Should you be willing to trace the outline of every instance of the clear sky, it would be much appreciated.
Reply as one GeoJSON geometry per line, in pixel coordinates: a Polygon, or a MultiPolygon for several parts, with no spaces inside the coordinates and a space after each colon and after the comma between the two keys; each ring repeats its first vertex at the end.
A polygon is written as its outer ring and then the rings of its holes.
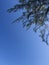
{"type": "Polygon", "coordinates": [[[34,33],[32,28],[29,29],[31,30],[26,31],[25,28],[22,28],[22,23],[18,23],[12,24],[10,23],[14,20],[21,14],[20,11],[16,13],[15,13],[8,14],[6,11],[7,9],[11,7],[15,4],[16,4],[18,0],[1,0],[0,3],[0,65],[49,65],[49,46],[48,46],[44,43],[43,43],[39,37],[40,36],[36,33],[34,33]]]}

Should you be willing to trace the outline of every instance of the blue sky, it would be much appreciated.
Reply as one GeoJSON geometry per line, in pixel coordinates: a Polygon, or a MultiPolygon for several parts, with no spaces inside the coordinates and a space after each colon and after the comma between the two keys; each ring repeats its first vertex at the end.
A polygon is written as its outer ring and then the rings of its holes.
{"type": "Polygon", "coordinates": [[[15,4],[16,4],[18,0],[12,0],[14,1],[10,0],[1,0],[0,3],[0,65],[49,65],[49,46],[48,46],[44,43],[42,42],[37,33],[36,34],[34,33],[32,27],[30,30],[26,31],[25,28],[22,28],[22,23],[21,22],[19,23],[11,24],[11,22],[17,18],[20,14],[20,12],[8,14],[6,11],[7,9],[11,7],[15,4]]]}

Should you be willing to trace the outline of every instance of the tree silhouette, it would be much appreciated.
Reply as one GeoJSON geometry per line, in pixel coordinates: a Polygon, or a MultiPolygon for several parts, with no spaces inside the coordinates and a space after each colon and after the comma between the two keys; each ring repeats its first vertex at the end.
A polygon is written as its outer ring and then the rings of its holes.
{"type": "Polygon", "coordinates": [[[42,41],[46,43],[48,45],[49,29],[49,24],[48,26],[49,22],[49,17],[48,19],[49,15],[49,1],[47,0],[19,0],[19,4],[14,5],[13,7],[8,9],[7,12],[11,13],[12,12],[18,12],[16,11],[20,10],[18,11],[23,10],[22,13],[23,14],[11,23],[14,23],[18,21],[19,22],[20,20],[23,24],[24,25],[22,26],[27,28],[27,30],[32,26],[30,25],[34,25],[33,28],[33,29],[35,32],[39,31],[40,33],[40,35],[39,35],[42,39],[42,41]]]}

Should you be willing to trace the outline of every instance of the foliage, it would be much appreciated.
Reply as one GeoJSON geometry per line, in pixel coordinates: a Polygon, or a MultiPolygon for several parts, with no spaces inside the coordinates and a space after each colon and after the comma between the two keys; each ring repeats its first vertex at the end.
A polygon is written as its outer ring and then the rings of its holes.
{"type": "Polygon", "coordinates": [[[49,24],[48,14],[49,16],[49,1],[47,0],[19,0],[19,4],[14,5],[13,7],[7,10],[9,13],[14,12],[18,12],[16,11],[20,10],[18,11],[23,10],[25,11],[22,11],[22,16],[18,17],[17,19],[12,22],[13,23],[17,22],[18,21],[22,21],[23,23],[23,27],[26,27],[28,29],[32,26],[30,25],[34,25],[33,31],[34,30],[36,33],[39,29],[40,33],[40,37],[42,38],[42,41],[46,42],[47,45],[48,43],[49,30],[48,25],[49,27],[48,23],[49,24]]]}

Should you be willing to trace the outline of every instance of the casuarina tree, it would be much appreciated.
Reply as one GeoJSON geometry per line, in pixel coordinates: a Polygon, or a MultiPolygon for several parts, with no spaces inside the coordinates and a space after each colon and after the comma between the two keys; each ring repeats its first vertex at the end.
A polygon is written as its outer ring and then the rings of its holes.
{"type": "Polygon", "coordinates": [[[23,27],[26,27],[27,30],[30,29],[31,26],[33,26],[33,30],[36,32],[39,31],[40,35],[39,35],[42,39],[42,41],[46,43],[48,45],[49,29],[49,1],[47,0],[19,0],[19,4],[16,4],[12,7],[7,10],[7,12],[11,13],[12,12],[17,12],[19,9],[19,11],[22,10],[22,15],[12,22],[13,23],[21,21],[23,23],[23,27]]]}

